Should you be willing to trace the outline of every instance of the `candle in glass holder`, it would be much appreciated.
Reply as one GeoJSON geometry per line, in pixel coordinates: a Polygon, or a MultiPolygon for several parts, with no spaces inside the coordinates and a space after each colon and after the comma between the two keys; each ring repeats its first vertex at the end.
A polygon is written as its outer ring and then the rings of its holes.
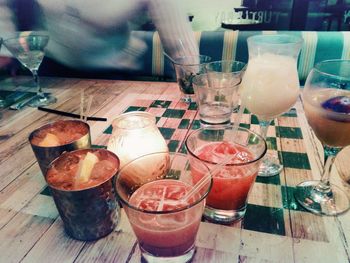
{"type": "Polygon", "coordinates": [[[113,132],[108,144],[107,149],[115,153],[119,157],[120,161],[121,167],[139,157],[152,153],[163,152],[164,154],[157,155],[157,158],[151,160],[149,159],[142,163],[140,161],[137,166],[129,166],[128,171],[134,175],[130,177],[130,185],[141,185],[147,181],[156,178],[162,178],[167,171],[169,164],[169,159],[168,148],[166,143],[156,124],[155,118],[151,113],[137,111],[122,114],[114,120],[112,124],[113,128],[113,132]]]}

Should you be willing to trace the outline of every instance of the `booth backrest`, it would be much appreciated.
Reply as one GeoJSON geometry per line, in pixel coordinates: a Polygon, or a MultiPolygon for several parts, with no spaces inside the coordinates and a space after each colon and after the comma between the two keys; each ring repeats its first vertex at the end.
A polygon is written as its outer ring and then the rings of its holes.
{"type": "MultiPolygon", "coordinates": [[[[210,31],[196,32],[196,38],[199,44],[201,54],[211,56],[213,61],[218,60],[236,60],[246,62],[248,61],[248,57],[247,38],[253,35],[260,34],[274,34],[281,33],[301,36],[304,40],[300,56],[298,62],[298,69],[300,81],[304,82],[309,72],[315,64],[321,61],[329,59],[350,59],[350,32],[337,32],[333,31],[321,32],[299,31],[236,31],[228,30],[226,31],[210,31]]],[[[145,76],[152,76],[170,78],[174,76],[174,71],[170,62],[163,54],[163,49],[157,32],[143,31],[134,31],[135,36],[144,40],[148,46],[148,50],[144,56],[142,69],[140,73],[145,76]]]]}

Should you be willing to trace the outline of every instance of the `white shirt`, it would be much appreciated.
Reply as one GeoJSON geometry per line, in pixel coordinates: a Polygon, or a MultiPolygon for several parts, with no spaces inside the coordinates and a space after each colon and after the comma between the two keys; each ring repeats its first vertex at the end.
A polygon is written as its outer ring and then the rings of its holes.
{"type": "MultiPolygon", "coordinates": [[[[50,39],[47,49],[47,55],[68,66],[80,69],[138,69],[140,65],[138,61],[147,48],[146,44],[130,32],[130,24],[138,20],[147,11],[157,29],[165,51],[173,57],[198,54],[198,47],[194,37],[193,32],[185,14],[177,4],[175,0],[106,0],[102,1],[96,0],[37,0],[44,13],[41,23],[49,33],[50,39]]],[[[6,4],[6,0],[0,0],[0,34],[7,35],[15,29],[6,4]]]]}

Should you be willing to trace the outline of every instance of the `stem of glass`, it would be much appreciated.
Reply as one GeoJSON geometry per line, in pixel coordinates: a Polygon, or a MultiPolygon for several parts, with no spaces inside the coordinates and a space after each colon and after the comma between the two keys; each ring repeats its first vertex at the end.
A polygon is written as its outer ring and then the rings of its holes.
{"type": "Polygon", "coordinates": [[[321,192],[325,194],[330,193],[331,195],[330,180],[330,175],[332,168],[333,164],[337,154],[341,149],[324,146],[324,154],[325,162],[322,176],[320,181],[316,187],[316,190],[321,192]]]}
{"type": "Polygon", "coordinates": [[[260,134],[265,140],[267,136],[267,133],[269,126],[271,122],[271,120],[259,120],[260,130],[260,134]]]}
{"type": "Polygon", "coordinates": [[[43,96],[43,94],[39,81],[38,71],[37,70],[33,70],[31,71],[32,73],[35,84],[37,88],[37,93],[39,96],[43,96]]]}

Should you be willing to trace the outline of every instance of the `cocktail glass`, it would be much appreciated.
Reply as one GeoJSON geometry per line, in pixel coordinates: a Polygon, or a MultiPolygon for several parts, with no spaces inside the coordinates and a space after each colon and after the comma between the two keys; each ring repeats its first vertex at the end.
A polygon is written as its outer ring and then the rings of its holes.
{"type": "Polygon", "coordinates": [[[122,203],[133,230],[138,240],[142,258],[147,262],[190,262],[195,252],[195,241],[205,204],[205,198],[209,192],[212,182],[208,167],[199,161],[189,163],[187,156],[182,154],[170,154],[166,151],[142,156],[123,166],[115,179],[115,188],[117,195],[122,203]],[[189,198],[185,198],[189,191],[194,189],[196,182],[194,178],[208,178],[204,181],[189,198]]]}
{"type": "Polygon", "coordinates": [[[60,120],[44,125],[33,131],[29,136],[29,141],[37,160],[43,175],[45,176],[47,169],[52,161],[58,157],[64,152],[80,149],[91,148],[91,143],[90,128],[87,123],[80,120],[60,120]]]}
{"type": "Polygon", "coordinates": [[[330,177],[332,166],[338,152],[350,144],[350,60],[329,60],[321,62],[315,66],[309,74],[307,78],[302,96],[305,113],[309,124],[318,138],[322,143],[324,151],[325,163],[323,173],[320,181],[308,181],[300,183],[297,187],[294,194],[297,201],[305,208],[313,213],[327,215],[338,215],[348,210],[350,206],[350,202],[347,194],[338,187],[330,183],[330,177]]]}
{"type": "MultiPolygon", "coordinates": [[[[296,36],[275,34],[277,35],[257,35],[248,38],[249,61],[241,85],[241,105],[247,109],[258,117],[262,136],[266,138],[268,128],[272,120],[283,113],[289,110],[295,103],[299,95],[299,82],[297,68],[297,58],[301,48],[302,43],[302,39],[296,36]]],[[[268,154],[263,161],[258,175],[265,177],[277,175],[282,170],[282,166],[275,157],[268,154]]]]}
{"type": "Polygon", "coordinates": [[[176,58],[172,60],[176,74],[176,78],[181,92],[183,96],[182,97],[182,101],[189,103],[193,102],[194,93],[192,81],[194,76],[200,74],[205,73],[205,67],[204,69],[205,64],[211,61],[211,57],[204,55],[200,55],[198,56],[185,56],[176,58]]]}
{"type": "Polygon", "coordinates": [[[233,126],[218,127],[213,126],[203,128],[194,131],[188,136],[185,143],[188,154],[191,156],[190,161],[202,161],[210,168],[213,178],[213,186],[208,196],[204,216],[208,220],[216,223],[229,224],[244,217],[246,209],[248,196],[257,175],[261,161],[266,152],[267,148],[265,140],[259,135],[247,129],[239,127],[237,131],[233,126]],[[223,166],[221,169],[217,169],[218,164],[223,166]]]}
{"type": "Polygon", "coordinates": [[[35,32],[31,32],[27,35],[22,35],[4,40],[3,44],[4,44],[9,51],[21,62],[21,64],[30,70],[32,74],[35,84],[37,88],[37,95],[31,99],[27,104],[32,107],[45,106],[56,102],[57,100],[55,97],[48,93],[43,92],[39,82],[38,70],[41,64],[44,57],[45,48],[47,45],[49,40],[49,36],[43,33],[35,32]]]}
{"type": "Polygon", "coordinates": [[[113,153],[104,149],[81,149],[70,152],[66,152],[61,155],[51,163],[46,173],[45,178],[55,202],[56,206],[64,224],[65,231],[72,237],[79,240],[89,241],[98,239],[112,232],[117,224],[120,217],[120,208],[116,198],[113,186],[113,182],[119,168],[120,163],[118,157],[113,153]]]}
{"type": "MultiPolygon", "coordinates": [[[[242,79],[246,65],[246,63],[238,61],[232,60],[223,60],[211,62],[205,65],[205,68],[208,75],[208,81],[211,86],[222,86],[239,85],[242,79]]],[[[238,108],[239,95],[238,89],[233,99],[235,102],[233,109],[234,112],[236,112],[238,108]]]]}

